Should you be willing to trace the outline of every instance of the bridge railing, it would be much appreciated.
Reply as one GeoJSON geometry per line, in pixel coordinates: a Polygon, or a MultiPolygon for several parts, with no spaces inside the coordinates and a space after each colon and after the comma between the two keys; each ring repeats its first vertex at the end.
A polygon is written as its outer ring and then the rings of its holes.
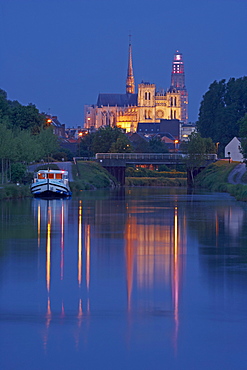
{"type": "Polygon", "coordinates": [[[185,154],[179,153],[97,153],[96,155],[96,159],[112,159],[133,160],[169,160],[167,159],[174,160],[180,160],[186,156],[185,154]]]}
{"type": "MultiPolygon", "coordinates": [[[[178,161],[185,160],[187,156],[187,154],[181,153],[97,153],[96,155],[96,159],[100,160],[101,159],[116,159],[136,161],[141,160],[149,160],[147,161],[157,160],[161,161],[163,160],[178,161]]],[[[217,155],[215,154],[208,154],[205,158],[206,160],[215,161],[217,160],[217,155]]]]}

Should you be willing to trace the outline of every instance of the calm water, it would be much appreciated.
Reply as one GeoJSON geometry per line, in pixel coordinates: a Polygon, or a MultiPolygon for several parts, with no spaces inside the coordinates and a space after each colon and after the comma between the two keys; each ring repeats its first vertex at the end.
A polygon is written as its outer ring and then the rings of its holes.
{"type": "Polygon", "coordinates": [[[84,192],[81,198],[48,201],[33,199],[17,202],[2,202],[0,217],[0,369],[81,369],[85,370],[112,369],[155,369],[247,369],[247,205],[236,201],[226,194],[204,192],[189,194],[183,189],[137,188],[112,191],[84,192]]]}

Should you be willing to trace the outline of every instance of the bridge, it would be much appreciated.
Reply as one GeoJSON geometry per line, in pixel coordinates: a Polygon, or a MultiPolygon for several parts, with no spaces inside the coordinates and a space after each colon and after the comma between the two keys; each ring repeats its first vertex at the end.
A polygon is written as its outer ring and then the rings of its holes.
{"type": "MultiPolygon", "coordinates": [[[[174,165],[185,164],[187,154],[181,153],[96,153],[96,160],[114,176],[123,186],[125,182],[125,169],[127,164],[138,165],[174,165]]],[[[203,166],[195,170],[196,174],[197,173],[211,163],[217,160],[217,154],[207,154],[205,158],[205,162],[203,166]]],[[[190,183],[191,179],[190,174],[188,172],[188,180],[190,183]]]]}
{"type": "Polygon", "coordinates": [[[149,165],[153,164],[167,164],[165,165],[173,164],[184,164],[186,156],[186,154],[178,153],[96,153],[96,160],[102,163],[105,161],[109,161],[117,163],[118,161],[122,161],[126,164],[145,164],[149,165]]]}

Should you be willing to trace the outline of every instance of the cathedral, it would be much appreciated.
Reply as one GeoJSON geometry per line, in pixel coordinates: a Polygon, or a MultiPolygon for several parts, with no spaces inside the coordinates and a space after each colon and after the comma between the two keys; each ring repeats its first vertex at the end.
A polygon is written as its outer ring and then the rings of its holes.
{"type": "Polygon", "coordinates": [[[155,124],[159,123],[163,120],[175,120],[185,124],[188,122],[188,94],[185,85],[185,81],[184,64],[182,54],[178,51],[174,54],[174,58],[172,63],[171,82],[170,88],[165,91],[157,91],[155,83],[141,82],[138,86],[138,90],[136,94],[135,89],[135,83],[133,70],[132,53],[132,46],[130,41],[129,46],[128,63],[126,85],[126,90],[125,94],[99,94],[96,105],[86,105],[84,113],[84,127],[87,129],[97,129],[102,126],[115,126],[120,127],[127,132],[138,132],[138,124],[155,124]]]}

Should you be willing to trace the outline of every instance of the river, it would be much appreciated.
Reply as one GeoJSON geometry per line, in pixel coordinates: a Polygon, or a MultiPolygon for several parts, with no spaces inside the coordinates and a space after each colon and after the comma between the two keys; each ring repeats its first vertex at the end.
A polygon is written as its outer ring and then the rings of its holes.
{"type": "Polygon", "coordinates": [[[190,194],[183,188],[122,188],[117,190],[85,191],[80,197],[67,200],[49,200],[30,199],[1,202],[0,245],[0,368],[5,370],[14,369],[68,369],[103,370],[224,369],[247,369],[247,204],[235,201],[229,194],[198,191],[190,194]]]}

